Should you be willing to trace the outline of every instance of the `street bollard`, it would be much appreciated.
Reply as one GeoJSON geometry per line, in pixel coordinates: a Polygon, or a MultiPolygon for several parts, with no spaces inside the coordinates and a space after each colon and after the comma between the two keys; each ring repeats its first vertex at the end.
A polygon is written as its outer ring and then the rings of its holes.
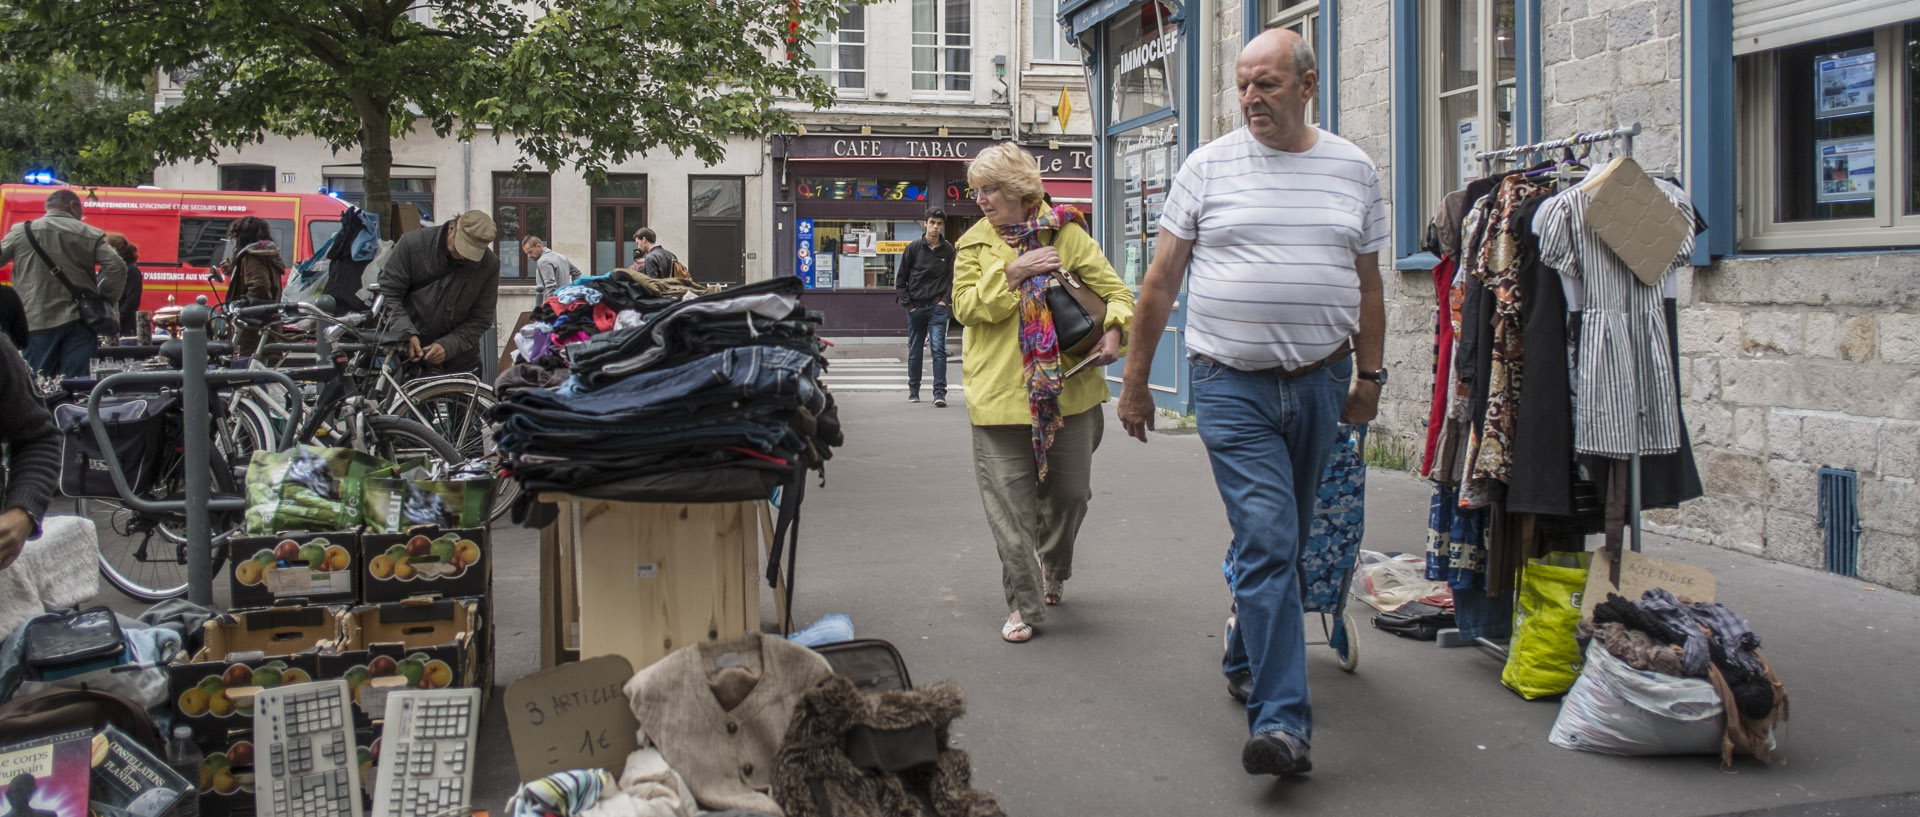
{"type": "Polygon", "coordinates": [[[210,423],[209,398],[207,383],[207,326],[214,314],[206,305],[206,296],[200,296],[195,303],[182,310],[183,344],[181,393],[184,425],[190,431],[184,434],[185,506],[188,571],[188,600],[204,606],[212,606],[212,540],[210,514],[212,494],[208,428],[210,423]]]}

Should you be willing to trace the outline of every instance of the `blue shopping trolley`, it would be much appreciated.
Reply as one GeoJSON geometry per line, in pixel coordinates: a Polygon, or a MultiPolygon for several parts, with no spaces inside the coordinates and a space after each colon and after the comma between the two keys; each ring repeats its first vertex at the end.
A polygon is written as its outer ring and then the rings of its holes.
{"type": "MultiPolygon", "coordinates": [[[[1318,487],[1309,539],[1303,546],[1299,571],[1303,587],[1302,604],[1305,613],[1319,613],[1324,639],[1308,645],[1327,645],[1337,653],[1340,669],[1352,673],[1358,665],[1359,647],[1353,636],[1357,625],[1346,611],[1351,581],[1364,533],[1366,461],[1364,456],[1367,425],[1339,424],[1337,440],[1318,487]]],[[[1230,588],[1234,582],[1232,545],[1222,567],[1230,588]]],[[[1230,614],[1223,637],[1223,650],[1230,643],[1235,619],[1230,614]]]]}

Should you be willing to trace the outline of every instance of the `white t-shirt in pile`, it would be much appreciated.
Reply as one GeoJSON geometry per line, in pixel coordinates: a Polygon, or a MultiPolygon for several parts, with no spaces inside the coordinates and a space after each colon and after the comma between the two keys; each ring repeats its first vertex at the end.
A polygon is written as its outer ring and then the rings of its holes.
{"type": "Polygon", "coordinates": [[[1320,129],[1316,145],[1302,153],[1283,152],[1261,144],[1243,127],[1195,150],[1180,168],[1163,208],[1160,229],[1195,244],[1188,266],[1186,342],[1189,354],[1204,355],[1235,369],[1295,368],[1324,359],[1358,331],[1360,295],[1354,257],[1386,248],[1389,237],[1386,210],[1377,171],[1371,159],[1350,141],[1320,129]]]}

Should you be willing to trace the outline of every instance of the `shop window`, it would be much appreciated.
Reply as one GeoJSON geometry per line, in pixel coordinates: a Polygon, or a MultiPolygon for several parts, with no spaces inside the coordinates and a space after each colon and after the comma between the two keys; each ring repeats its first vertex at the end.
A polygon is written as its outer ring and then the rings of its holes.
{"type": "Polygon", "coordinates": [[[1065,31],[1058,18],[1060,0],[1031,0],[1032,15],[1032,62],[1061,62],[1078,63],[1080,59],[1079,51],[1067,41],[1065,31]]]}
{"type": "Polygon", "coordinates": [[[1154,0],[1119,13],[1108,22],[1102,74],[1110,81],[1110,127],[1172,108],[1175,91],[1183,81],[1184,45],[1180,25],[1175,19],[1177,8],[1164,0],[1154,0]]]}
{"type": "Polygon", "coordinates": [[[1740,57],[1743,216],[1741,249],[1752,251],[1920,245],[1920,148],[1913,135],[1920,104],[1913,91],[1920,86],[1920,23],[1909,23],[1791,45],[1740,57]]]}
{"type": "Polygon", "coordinates": [[[1514,145],[1514,112],[1516,97],[1516,0],[1434,0],[1421,22],[1425,28],[1427,64],[1424,115],[1426,136],[1424,152],[1426,190],[1420,195],[1424,207],[1433,208],[1444,195],[1480,177],[1483,171],[1474,154],[1514,145]]]}
{"type": "Polygon", "coordinates": [[[275,192],[276,188],[275,167],[263,165],[222,165],[219,169],[219,189],[226,191],[275,192]]]}
{"type": "Polygon", "coordinates": [[[1107,201],[1097,216],[1104,220],[1110,261],[1129,287],[1138,288],[1157,245],[1159,230],[1158,221],[1172,181],[1183,156],[1177,142],[1178,122],[1171,117],[1117,134],[1110,139],[1113,160],[1108,163],[1107,201]]]}
{"type": "MultiPolygon", "coordinates": [[[[907,244],[924,236],[925,228],[921,222],[913,220],[843,220],[815,219],[815,287],[843,290],[872,289],[892,289],[895,285],[895,269],[907,244]],[[822,266],[831,263],[831,270],[822,266]]],[[[944,233],[946,240],[951,242],[967,224],[961,219],[949,216],[944,233]]]]}
{"type": "Polygon", "coordinates": [[[591,186],[592,206],[593,254],[590,271],[601,273],[629,266],[633,261],[631,236],[646,225],[648,177],[642,174],[614,174],[591,186]]]}
{"type": "Polygon", "coordinates": [[[537,235],[550,241],[550,180],[547,174],[494,173],[493,178],[494,217],[497,233],[494,249],[500,259],[500,275],[503,283],[521,283],[531,275],[520,249],[520,240],[527,235],[537,235]]]}
{"type": "Polygon", "coordinates": [[[912,79],[915,96],[971,96],[971,0],[913,0],[912,11],[913,23],[912,79]]]}
{"type": "MultiPolygon", "coordinates": [[[[1322,53],[1320,40],[1321,10],[1319,0],[1264,0],[1264,29],[1284,28],[1292,30],[1314,48],[1321,67],[1317,68],[1323,88],[1330,80],[1324,68],[1328,55],[1322,53]]],[[[1321,125],[1319,96],[1307,105],[1308,123],[1317,127],[1321,125]]]]}
{"type": "Polygon", "coordinates": [[[865,35],[866,27],[864,6],[856,4],[850,6],[841,13],[836,30],[825,34],[806,50],[815,65],[811,72],[826,80],[843,97],[860,97],[865,95],[866,83],[865,56],[865,35]]]}
{"type": "MultiPolygon", "coordinates": [[[[929,192],[924,179],[917,180],[841,177],[801,177],[796,191],[800,199],[828,201],[927,201],[929,192]]],[[[957,192],[949,198],[958,198],[957,192]]]]}

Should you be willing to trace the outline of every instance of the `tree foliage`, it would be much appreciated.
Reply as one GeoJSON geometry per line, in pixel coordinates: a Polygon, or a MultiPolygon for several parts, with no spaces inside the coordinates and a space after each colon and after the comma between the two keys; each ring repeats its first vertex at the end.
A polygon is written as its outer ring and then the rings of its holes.
{"type": "Polygon", "coordinates": [[[832,89],[809,69],[804,47],[845,5],[825,0],[553,0],[539,5],[486,0],[0,0],[0,97],[33,99],[59,60],[110,83],[139,88],[164,71],[186,82],[178,105],[131,113],[122,127],[92,133],[86,148],[126,164],[212,159],[220,150],[261,142],[267,134],[317,137],[337,150],[360,149],[370,209],[380,213],[390,200],[391,140],[423,127],[441,136],[511,140],[519,146],[522,166],[553,170],[569,164],[594,176],[614,163],[660,149],[717,163],[730,136],[759,136],[789,129],[792,120],[773,103],[784,96],[819,107],[832,103],[832,89]]]}
{"type": "Polygon", "coordinates": [[[57,178],[87,185],[130,186],[150,181],[154,163],[148,158],[129,163],[116,153],[110,139],[100,139],[124,127],[129,118],[152,108],[153,83],[134,89],[116,89],[63,65],[54,67],[22,98],[0,98],[0,181],[19,182],[27,172],[50,170],[57,178]]]}

